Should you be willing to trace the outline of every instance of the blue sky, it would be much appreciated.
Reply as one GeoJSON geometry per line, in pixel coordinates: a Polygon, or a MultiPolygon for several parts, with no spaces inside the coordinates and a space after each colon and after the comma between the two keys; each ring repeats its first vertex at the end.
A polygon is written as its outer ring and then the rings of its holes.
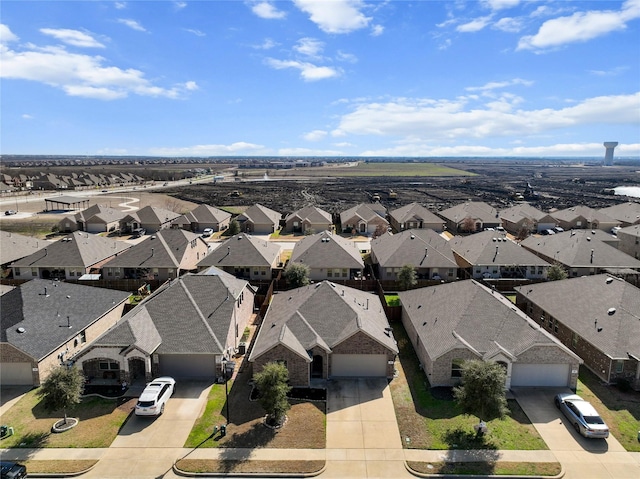
{"type": "Polygon", "coordinates": [[[0,9],[0,154],[44,154],[190,156],[604,156],[603,141],[619,141],[616,157],[640,157],[640,0],[608,1],[481,0],[475,1],[325,0],[55,1],[3,0],[0,9]]]}

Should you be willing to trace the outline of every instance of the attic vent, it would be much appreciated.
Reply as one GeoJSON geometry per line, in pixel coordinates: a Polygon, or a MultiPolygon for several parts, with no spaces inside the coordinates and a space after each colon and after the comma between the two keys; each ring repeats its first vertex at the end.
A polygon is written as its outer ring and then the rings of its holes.
{"type": "Polygon", "coordinates": [[[410,237],[410,239],[415,239],[415,235],[412,234],[410,237]]]}
{"type": "Polygon", "coordinates": [[[26,332],[26,329],[23,327],[18,327],[17,330],[18,333],[22,334],[26,332]]]}
{"type": "Polygon", "coordinates": [[[606,284],[611,284],[613,282],[613,278],[609,277],[606,280],[606,284]]]}
{"type": "Polygon", "coordinates": [[[587,241],[591,241],[591,237],[588,236],[586,239],[587,241]]]}
{"type": "Polygon", "coordinates": [[[493,237],[492,240],[494,242],[498,241],[497,240],[497,238],[493,237]]]}
{"type": "Polygon", "coordinates": [[[608,309],[607,314],[610,316],[614,314],[615,314],[616,310],[617,309],[613,307],[608,309]]]}

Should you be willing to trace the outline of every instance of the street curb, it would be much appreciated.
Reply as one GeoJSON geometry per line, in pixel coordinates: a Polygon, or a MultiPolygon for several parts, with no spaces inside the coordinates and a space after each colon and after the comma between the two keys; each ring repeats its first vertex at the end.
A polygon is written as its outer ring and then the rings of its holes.
{"type": "Polygon", "coordinates": [[[416,471],[410,467],[406,461],[404,463],[408,472],[417,477],[426,478],[466,479],[484,479],[488,478],[495,479],[560,479],[564,477],[565,473],[564,467],[561,463],[561,472],[554,476],[526,475],[469,475],[465,474],[461,475],[451,474],[427,474],[416,471]]]}
{"type": "Polygon", "coordinates": [[[181,470],[177,467],[175,461],[172,467],[174,473],[180,476],[187,477],[238,477],[257,478],[255,477],[264,478],[298,478],[315,477],[321,474],[326,470],[327,464],[325,460],[323,467],[317,471],[309,473],[235,473],[231,472],[221,473],[193,473],[181,470]]]}

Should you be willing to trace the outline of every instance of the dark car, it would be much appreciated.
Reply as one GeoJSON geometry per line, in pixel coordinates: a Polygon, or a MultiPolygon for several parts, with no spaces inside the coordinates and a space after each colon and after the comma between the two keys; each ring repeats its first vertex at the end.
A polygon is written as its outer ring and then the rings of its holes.
{"type": "Polygon", "coordinates": [[[21,464],[15,462],[9,461],[0,461],[0,479],[19,479],[27,477],[27,470],[25,466],[21,464]]]}
{"type": "Polygon", "coordinates": [[[609,435],[609,429],[605,423],[590,403],[579,396],[574,394],[561,393],[556,395],[554,399],[555,404],[563,413],[571,423],[577,432],[587,438],[607,438],[609,435]]]}
{"type": "Polygon", "coordinates": [[[145,235],[146,234],[146,230],[142,228],[137,228],[132,231],[132,233],[131,238],[136,239],[134,238],[139,238],[145,235]]]}
{"type": "Polygon", "coordinates": [[[4,214],[8,216],[10,215],[14,215],[17,214],[17,211],[13,210],[6,210],[4,214]]]}

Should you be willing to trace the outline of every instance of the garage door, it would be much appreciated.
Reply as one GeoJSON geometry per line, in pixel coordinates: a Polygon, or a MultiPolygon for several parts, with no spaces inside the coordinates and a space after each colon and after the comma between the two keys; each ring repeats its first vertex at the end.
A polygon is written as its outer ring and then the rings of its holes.
{"type": "Polygon", "coordinates": [[[173,355],[160,355],[160,371],[162,376],[170,376],[176,378],[216,378],[215,355],[209,354],[201,354],[197,355],[187,354],[180,355],[176,354],[173,355]]]}
{"type": "Polygon", "coordinates": [[[331,374],[335,377],[386,377],[387,356],[383,354],[361,355],[335,354],[331,356],[332,364],[332,369],[331,374]]]}
{"type": "Polygon", "coordinates": [[[0,384],[7,386],[10,385],[32,385],[33,383],[31,363],[25,362],[18,363],[2,363],[0,370],[0,384]]]}
{"type": "Polygon", "coordinates": [[[526,386],[553,387],[565,387],[569,385],[570,373],[570,365],[566,364],[522,364],[514,363],[512,367],[511,387],[526,386]]]}

